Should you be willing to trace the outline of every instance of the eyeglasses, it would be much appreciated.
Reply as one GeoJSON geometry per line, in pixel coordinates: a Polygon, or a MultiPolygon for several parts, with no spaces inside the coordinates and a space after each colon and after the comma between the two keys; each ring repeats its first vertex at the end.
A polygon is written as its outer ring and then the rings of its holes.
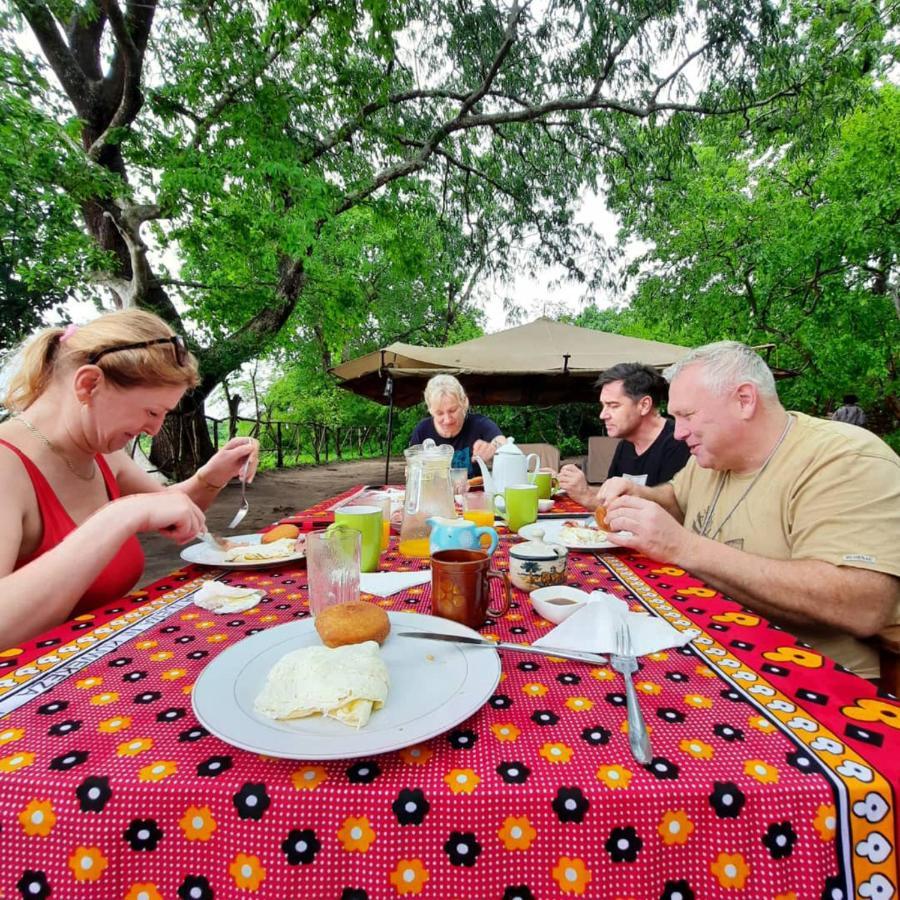
{"type": "Polygon", "coordinates": [[[87,359],[90,364],[95,364],[104,356],[110,353],[128,350],[140,349],[162,344],[171,344],[174,349],[177,366],[183,367],[187,365],[188,352],[184,339],[179,335],[171,335],[173,336],[107,348],[92,355],[87,359]]]}

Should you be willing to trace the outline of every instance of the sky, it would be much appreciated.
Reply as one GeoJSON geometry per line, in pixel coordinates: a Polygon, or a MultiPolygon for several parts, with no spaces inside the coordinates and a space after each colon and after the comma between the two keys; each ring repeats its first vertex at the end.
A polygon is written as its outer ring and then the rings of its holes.
{"type": "MultiPolygon", "coordinates": [[[[544,267],[533,276],[522,273],[510,283],[504,284],[488,279],[483,280],[478,288],[486,318],[485,333],[492,333],[527,322],[544,315],[555,318],[564,313],[577,314],[588,305],[596,305],[602,308],[612,305],[612,299],[597,292],[585,292],[585,286],[565,280],[563,267],[544,267]],[[503,302],[507,296],[522,310],[522,318],[510,317],[503,302]]],[[[576,220],[581,223],[591,224],[609,245],[615,244],[620,221],[607,207],[603,196],[588,192],[581,200],[576,220]]],[[[626,249],[625,260],[633,259],[640,248],[635,244],[626,249]]]]}

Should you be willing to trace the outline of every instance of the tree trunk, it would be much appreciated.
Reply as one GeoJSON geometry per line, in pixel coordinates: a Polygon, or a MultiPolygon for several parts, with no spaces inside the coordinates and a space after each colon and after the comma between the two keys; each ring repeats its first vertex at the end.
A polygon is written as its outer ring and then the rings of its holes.
{"type": "Polygon", "coordinates": [[[242,400],[241,395],[236,394],[227,394],[227,399],[229,414],[229,440],[237,435],[239,408],[242,400]]]}
{"type": "Polygon", "coordinates": [[[177,411],[167,416],[162,428],[152,441],[150,459],[154,466],[177,482],[189,477],[213,454],[214,450],[208,431],[203,400],[185,397],[177,411]]]}

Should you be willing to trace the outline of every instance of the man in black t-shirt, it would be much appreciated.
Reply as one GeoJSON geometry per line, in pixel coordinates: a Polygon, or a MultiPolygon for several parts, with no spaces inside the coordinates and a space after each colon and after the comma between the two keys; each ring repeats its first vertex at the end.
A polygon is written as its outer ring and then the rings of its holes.
{"type": "MultiPolygon", "coordinates": [[[[606,370],[595,384],[600,390],[601,418],[609,435],[620,439],[606,477],[623,476],[650,487],[667,482],[685,465],[690,455],[687,444],[674,438],[674,422],[660,414],[659,406],[667,397],[667,382],[655,369],[639,363],[623,363],[606,370]]],[[[577,502],[591,510],[597,506],[596,491],[588,486],[583,472],[574,465],[566,465],[559,472],[559,485],[577,502]]]]}

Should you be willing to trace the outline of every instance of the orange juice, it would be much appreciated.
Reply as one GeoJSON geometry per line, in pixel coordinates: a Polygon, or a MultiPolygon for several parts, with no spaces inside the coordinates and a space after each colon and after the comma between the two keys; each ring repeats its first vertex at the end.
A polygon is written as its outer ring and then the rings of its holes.
{"type": "Polygon", "coordinates": [[[463,513],[463,518],[472,522],[477,526],[482,527],[492,527],[494,524],[494,514],[493,510],[487,509],[472,509],[463,513]]]}
{"type": "Polygon", "coordinates": [[[407,557],[426,558],[430,556],[429,537],[410,539],[400,541],[398,549],[400,554],[407,557]]]}
{"type": "Polygon", "coordinates": [[[382,519],[381,545],[381,549],[384,550],[388,549],[389,545],[391,524],[389,519],[382,519]]]}

